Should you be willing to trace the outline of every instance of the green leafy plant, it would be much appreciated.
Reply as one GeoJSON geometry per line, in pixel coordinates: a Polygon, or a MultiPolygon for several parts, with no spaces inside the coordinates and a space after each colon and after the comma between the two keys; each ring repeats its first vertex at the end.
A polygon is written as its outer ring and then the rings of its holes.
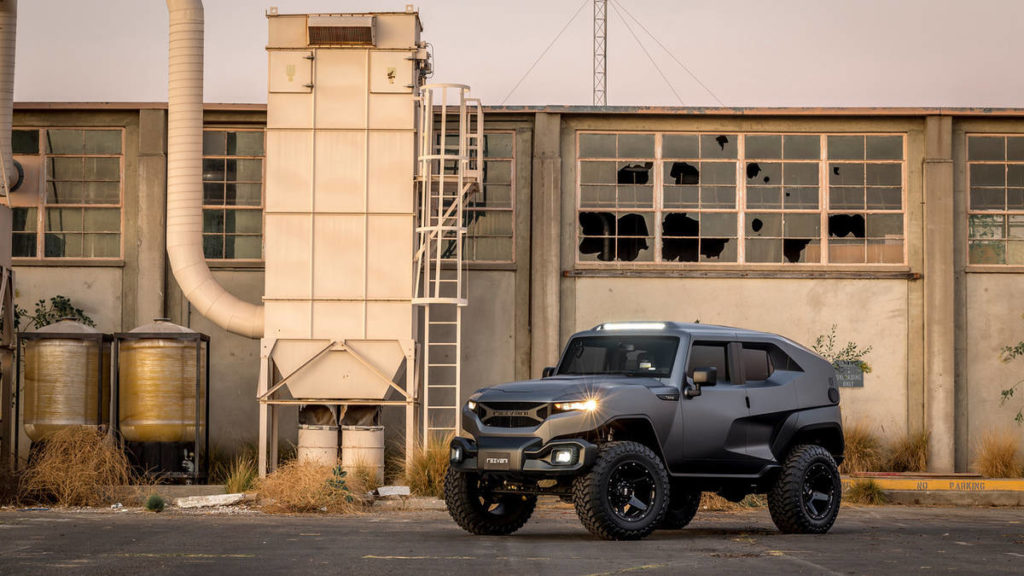
{"type": "Polygon", "coordinates": [[[41,328],[63,319],[71,319],[88,326],[94,327],[95,323],[84,311],[73,304],[69,298],[61,295],[57,295],[49,298],[49,304],[44,298],[35,303],[35,314],[30,314],[24,309],[16,307],[15,314],[15,326],[19,329],[21,317],[28,320],[34,328],[41,328]]]}
{"type": "Polygon", "coordinates": [[[145,509],[150,511],[159,513],[164,510],[166,506],[166,502],[164,498],[158,494],[154,493],[148,497],[144,505],[145,509]]]}
{"type": "MultiPolygon", "coordinates": [[[[1001,352],[1001,358],[1003,362],[1009,362],[1020,356],[1024,355],[1024,340],[1014,345],[1004,347],[1001,352]]],[[[1001,406],[1013,400],[1015,393],[1024,382],[1024,380],[1018,380],[1017,382],[1005,389],[1001,390],[1001,397],[1000,404],[1001,406]]],[[[1018,410],[1013,420],[1019,425],[1024,424],[1024,407],[1018,409],[1018,410]]]]}
{"type": "Polygon", "coordinates": [[[353,498],[345,480],[347,473],[340,464],[334,467],[332,471],[332,477],[328,481],[328,485],[333,489],[338,490],[343,492],[345,501],[350,503],[353,502],[353,498]]]}
{"type": "Polygon", "coordinates": [[[818,336],[815,341],[812,350],[827,360],[838,370],[842,364],[856,364],[864,374],[871,372],[872,368],[864,359],[872,350],[872,346],[862,348],[852,341],[848,341],[842,348],[837,345],[837,324],[833,324],[829,332],[818,336]]]}

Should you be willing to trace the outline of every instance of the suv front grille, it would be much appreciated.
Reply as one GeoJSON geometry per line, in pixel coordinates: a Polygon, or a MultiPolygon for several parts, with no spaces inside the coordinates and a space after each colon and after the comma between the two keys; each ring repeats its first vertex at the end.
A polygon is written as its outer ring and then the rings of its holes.
{"type": "Polygon", "coordinates": [[[489,426],[507,428],[516,428],[535,427],[544,421],[548,416],[549,408],[547,403],[503,402],[492,402],[488,403],[479,403],[477,407],[476,412],[484,424],[489,426]]]}

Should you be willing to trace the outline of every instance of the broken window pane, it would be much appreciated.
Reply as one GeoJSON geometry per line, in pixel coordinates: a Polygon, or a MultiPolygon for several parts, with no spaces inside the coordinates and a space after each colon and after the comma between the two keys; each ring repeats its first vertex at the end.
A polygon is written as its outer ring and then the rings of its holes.
{"type": "Polygon", "coordinates": [[[654,158],[654,134],[620,134],[618,137],[618,158],[654,158]]]}
{"type": "Polygon", "coordinates": [[[860,186],[864,184],[864,179],[865,165],[861,163],[831,163],[829,166],[829,183],[833,186],[860,186]]]}
{"type": "Polygon", "coordinates": [[[821,259],[820,241],[816,239],[792,239],[788,238],[783,240],[783,254],[786,262],[791,263],[820,263],[821,259]]]}
{"type": "Polygon", "coordinates": [[[1003,188],[984,188],[972,187],[970,193],[970,209],[980,211],[1001,211],[1006,209],[1006,190],[1003,188]]]}
{"type": "Polygon", "coordinates": [[[773,185],[778,185],[782,184],[782,164],[769,162],[749,162],[746,166],[746,176],[748,186],[773,185]]]}
{"type": "Polygon", "coordinates": [[[579,156],[582,158],[616,158],[616,136],[613,134],[589,134],[585,133],[580,135],[579,140],[580,145],[579,156]]]}
{"type": "Polygon", "coordinates": [[[866,136],[866,158],[869,160],[903,160],[903,136],[866,136]]]}
{"type": "Polygon", "coordinates": [[[698,162],[666,162],[664,165],[664,183],[667,185],[692,185],[700,183],[700,171],[698,162]]]}
{"type": "Polygon", "coordinates": [[[1005,138],[1001,137],[975,137],[973,136],[968,139],[968,160],[973,161],[1003,161],[1006,159],[1005,148],[1005,138]]]}
{"type": "Polygon", "coordinates": [[[865,158],[864,143],[864,136],[853,136],[839,135],[837,136],[828,136],[827,140],[828,148],[828,158],[838,160],[862,160],[865,158]]]}
{"type": "Polygon", "coordinates": [[[699,151],[698,136],[694,134],[667,134],[663,136],[662,151],[663,158],[681,158],[694,159],[699,158],[699,151]]]}
{"type": "Polygon", "coordinates": [[[799,187],[801,188],[786,187],[784,190],[784,208],[797,210],[808,209],[818,209],[818,203],[819,189],[816,187],[799,187]]]}
{"type": "Polygon", "coordinates": [[[737,258],[737,250],[735,240],[727,238],[701,238],[700,243],[700,262],[735,262],[737,258]]]}
{"type": "Polygon", "coordinates": [[[782,213],[746,213],[746,235],[749,237],[781,237],[782,233],[782,213]]]}
{"type": "Polygon", "coordinates": [[[787,135],[783,137],[784,155],[785,159],[801,159],[816,160],[820,158],[820,137],[816,135],[787,135]]]}
{"type": "Polygon", "coordinates": [[[737,158],[737,144],[738,136],[735,134],[704,134],[700,136],[700,152],[702,158],[711,159],[733,159],[737,158]]]}
{"type": "Polygon", "coordinates": [[[617,175],[616,180],[618,184],[644,184],[653,183],[651,176],[653,162],[634,163],[628,162],[620,162],[617,166],[617,175]]]}
{"type": "Polygon", "coordinates": [[[747,159],[782,159],[782,135],[746,135],[745,154],[747,159]]]}
{"type": "Polygon", "coordinates": [[[828,218],[829,233],[830,237],[839,238],[851,237],[856,238],[865,238],[865,220],[863,214],[832,214],[828,218]]]}
{"type": "Polygon", "coordinates": [[[1001,187],[1006,185],[1006,164],[974,164],[969,167],[970,176],[969,180],[971,186],[997,186],[1001,187]]]}
{"type": "Polygon", "coordinates": [[[662,260],[667,261],[696,262],[699,258],[699,243],[697,239],[700,227],[698,214],[678,213],[669,213],[664,216],[662,224],[662,260]]]}

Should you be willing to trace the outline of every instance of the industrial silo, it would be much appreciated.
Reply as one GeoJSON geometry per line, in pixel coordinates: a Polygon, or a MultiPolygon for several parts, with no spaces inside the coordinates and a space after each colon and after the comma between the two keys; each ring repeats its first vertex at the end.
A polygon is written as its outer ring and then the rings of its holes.
{"type": "Polygon", "coordinates": [[[115,399],[118,417],[118,427],[131,457],[139,468],[158,472],[165,477],[197,480],[206,476],[208,471],[209,359],[209,337],[165,319],[157,319],[130,332],[116,334],[114,339],[117,371],[115,399]]]}
{"type": "Polygon", "coordinates": [[[26,434],[35,443],[62,429],[71,426],[96,426],[107,423],[109,414],[110,335],[104,334],[93,328],[69,319],[65,319],[35,330],[23,332],[19,335],[22,346],[24,377],[23,387],[24,413],[23,421],[26,434]]]}

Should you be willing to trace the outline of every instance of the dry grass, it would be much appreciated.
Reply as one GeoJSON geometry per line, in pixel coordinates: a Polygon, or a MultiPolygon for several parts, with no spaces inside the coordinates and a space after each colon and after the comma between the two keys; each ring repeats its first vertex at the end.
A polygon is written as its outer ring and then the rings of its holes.
{"type": "Polygon", "coordinates": [[[910,433],[898,438],[891,443],[886,452],[882,466],[882,470],[892,472],[922,472],[927,470],[927,452],[929,436],[928,430],[915,433],[910,433]]]}
{"type": "Polygon", "coordinates": [[[874,479],[861,479],[856,481],[849,487],[844,496],[845,502],[870,505],[882,505],[887,503],[887,499],[879,484],[874,479]]]}
{"type": "Polygon", "coordinates": [[[858,421],[844,426],[845,452],[845,458],[840,470],[843,475],[854,472],[877,471],[882,461],[882,443],[864,422],[858,421]]]}
{"type": "Polygon", "coordinates": [[[358,485],[365,492],[373,492],[383,484],[378,478],[378,468],[361,460],[352,465],[345,468],[354,485],[358,485]]]}
{"type": "Polygon", "coordinates": [[[223,480],[225,487],[225,492],[229,494],[248,492],[253,489],[257,478],[257,467],[256,462],[252,457],[245,455],[240,455],[235,457],[226,470],[223,480]]]}
{"type": "MultiPolygon", "coordinates": [[[[448,435],[447,437],[431,443],[429,449],[417,448],[412,457],[402,476],[402,483],[408,486],[412,494],[420,496],[443,497],[443,488],[444,478],[448,468],[450,451],[449,446],[454,435],[448,435]]],[[[404,455],[401,455],[402,462],[404,465],[404,455]]]]}
{"type": "Polygon", "coordinates": [[[24,500],[52,503],[61,506],[102,506],[125,500],[130,495],[129,485],[141,483],[142,479],[135,476],[126,455],[115,442],[94,428],[86,427],[68,427],[48,437],[35,459],[26,470],[20,482],[19,495],[24,500]]]}
{"type": "Polygon", "coordinates": [[[18,494],[19,477],[16,473],[9,470],[0,469],[0,506],[12,504],[16,502],[18,494]]]}
{"type": "Polygon", "coordinates": [[[1024,475],[1023,465],[1019,454],[1020,440],[1015,431],[1003,429],[994,429],[988,431],[982,438],[978,446],[975,466],[980,473],[989,478],[1010,478],[1024,475]]]}
{"type": "Polygon", "coordinates": [[[257,483],[260,502],[267,513],[296,513],[315,512],[348,513],[358,512],[365,505],[361,495],[367,491],[358,484],[359,480],[344,473],[339,465],[333,467],[311,462],[300,462],[294,460],[285,464],[257,483]]]}
{"type": "Polygon", "coordinates": [[[712,492],[703,492],[699,510],[718,511],[735,511],[753,508],[763,507],[767,505],[766,497],[761,494],[754,494],[746,496],[741,502],[732,502],[712,492]]]}

